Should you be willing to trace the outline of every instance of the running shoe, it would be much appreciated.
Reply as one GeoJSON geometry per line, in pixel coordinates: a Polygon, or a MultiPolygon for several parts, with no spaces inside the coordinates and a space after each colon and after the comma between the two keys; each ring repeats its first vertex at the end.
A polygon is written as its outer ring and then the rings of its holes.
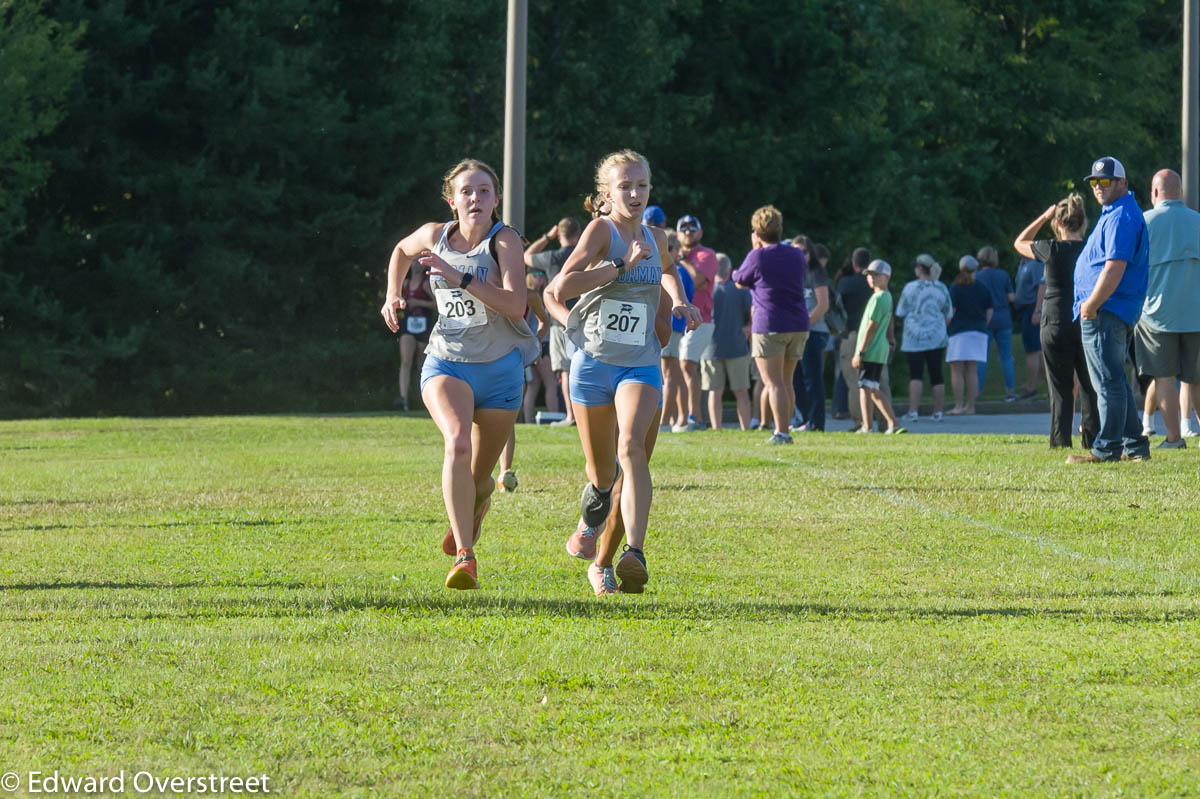
{"type": "MultiPolygon", "coordinates": [[[[589,482],[584,487],[581,498],[581,518],[589,527],[602,527],[611,509],[612,497],[612,485],[607,491],[602,491],[589,482]]],[[[613,485],[622,473],[618,463],[613,485]]]]}
{"type": "Polygon", "coordinates": [[[1181,432],[1181,436],[1184,438],[1189,438],[1200,437],[1200,430],[1190,426],[1184,426],[1181,432]]]}
{"type": "Polygon", "coordinates": [[[854,432],[857,434],[870,434],[874,431],[869,427],[863,426],[855,429],[854,432]]]}
{"type": "Polygon", "coordinates": [[[1174,442],[1165,440],[1157,445],[1156,449],[1165,449],[1169,450],[1174,449],[1186,449],[1186,442],[1182,437],[1174,442]]]}
{"type": "Polygon", "coordinates": [[[695,432],[704,429],[703,426],[695,416],[688,415],[685,427],[685,432],[695,432]]]}
{"type": "Polygon", "coordinates": [[[515,471],[509,469],[502,472],[499,483],[501,491],[510,493],[515,491],[518,485],[518,479],[515,471]]]}
{"type": "Polygon", "coordinates": [[[901,417],[903,421],[910,422],[916,422],[919,418],[919,413],[915,410],[909,412],[902,417],[901,417]]]}
{"type": "Polygon", "coordinates": [[[445,583],[446,588],[462,590],[471,590],[480,588],[477,573],[477,566],[475,557],[471,551],[465,549],[459,551],[454,565],[448,573],[445,583]]]}
{"type": "Polygon", "coordinates": [[[614,595],[618,590],[618,583],[612,566],[602,567],[594,563],[588,566],[588,577],[596,596],[614,595]]]}
{"type": "Polygon", "coordinates": [[[1007,403],[1012,403],[1018,401],[1018,395],[1010,393],[1006,395],[1004,402],[1007,403]]]}
{"type": "Polygon", "coordinates": [[[884,432],[886,435],[903,434],[907,433],[906,428],[899,426],[887,428],[884,432]]]}
{"type": "Polygon", "coordinates": [[[673,424],[670,429],[673,433],[687,432],[689,428],[687,424],[673,424]]]}
{"type": "MultiPolygon", "coordinates": [[[[481,523],[484,516],[490,508],[490,496],[480,509],[479,514],[473,519],[472,540],[472,548],[478,541],[481,534],[481,523]]],[[[450,556],[455,556],[458,551],[457,546],[452,529],[448,529],[444,537],[442,545],[444,553],[450,556]]]]}
{"type": "Polygon", "coordinates": [[[568,539],[566,543],[566,550],[570,556],[586,560],[592,560],[595,556],[597,545],[598,536],[603,527],[598,526],[589,526],[581,519],[577,529],[568,539]]]}
{"type": "Polygon", "coordinates": [[[645,584],[649,581],[649,576],[644,555],[640,549],[631,548],[626,544],[614,570],[621,582],[617,589],[623,593],[643,593],[645,584]]]}
{"type": "Polygon", "coordinates": [[[772,445],[779,445],[792,444],[793,440],[788,433],[775,432],[767,441],[766,443],[772,445]]]}
{"type": "Polygon", "coordinates": [[[942,422],[944,419],[944,413],[941,411],[936,411],[930,417],[932,421],[937,422],[942,422]]]}

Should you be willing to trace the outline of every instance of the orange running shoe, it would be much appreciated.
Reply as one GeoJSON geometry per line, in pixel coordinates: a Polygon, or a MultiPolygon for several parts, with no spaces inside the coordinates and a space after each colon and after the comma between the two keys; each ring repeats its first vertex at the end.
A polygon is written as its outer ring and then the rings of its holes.
{"type": "Polygon", "coordinates": [[[445,587],[462,590],[471,590],[479,588],[479,581],[477,575],[477,565],[475,557],[470,550],[464,549],[459,551],[457,559],[447,576],[445,583],[445,587]]]}
{"type": "Polygon", "coordinates": [[[567,553],[573,557],[591,561],[595,557],[598,536],[602,528],[589,526],[581,519],[577,530],[567,539],[566,546],[567,553]]]}
{"type": "MultiPolygon", "coordinates": [[[[472,534],[472,547],[477,543],[481,535],[481,526],[482,520],[490,508],[490,495],[480,509],[479,514],[474,517],[472,534]]],[[[457,544],[454,537],[452,529],[448,529],[444,537],[442,544],[443,552],[450,556],[454,556],[458,553],[457,544]]]]}

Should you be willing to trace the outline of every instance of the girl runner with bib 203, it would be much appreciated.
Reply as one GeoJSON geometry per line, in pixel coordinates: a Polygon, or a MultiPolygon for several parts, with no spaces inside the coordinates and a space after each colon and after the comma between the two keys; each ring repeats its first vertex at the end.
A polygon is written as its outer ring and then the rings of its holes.
{"type": "Polygon", "coordinates": [[[602,534],[588,576],[596,595],[606,595],[621,591],[640,594],[649,578],[643,550],[652,492],[648,461],[657,432],[661,403],[660,341],[654,328],[662,290],[670,294],[673,315],[684,318],[690,330],[700,323],[699,311],[686,299],[673,263],[661,255],[667,251],[666,233],[641,225],[643,211],[649,206],[650,168],[645,158],[628,149],[604,157],[596,169],[596,193],[584,205],[595,217],[544,296],[549,312],[564,323],[568,337],[578,348],[571,360],[569,388],[586,461],[587,484],[581,500],[582,525],[598,527],[609,517],[616,480],[623,475],[619,509],[602,534]],[[623,532],[628,543],[614,570],[613,560],[623,532]],[[576,296],[581,300],[568,312],[565,303],[576,296]]]}
{"type": "Polygon", "coordinates": [[[389,263],[387,296],[380,313],[393,333],[398,329],[397,310],[406,307],[400,288],[414,259],[427,268],[440,315],[430,337],[421,374],[422,400],[444,438],[443,496],[450,523],[442,550],[457,558],[445,581],[447,588],[472,589],[480,587],[474,551],[495,485],[491,473],[512,430],[523,393],[524,369],[540,355],[540,347],[525,321],[526,289],[522,242],[518,234],[499,220],[500,183],[494,171],[484,163],[469,158],[454,166],[444,177],[443,194],[455,218],[450,223],[427,223],[396,244],[389,263]]]}

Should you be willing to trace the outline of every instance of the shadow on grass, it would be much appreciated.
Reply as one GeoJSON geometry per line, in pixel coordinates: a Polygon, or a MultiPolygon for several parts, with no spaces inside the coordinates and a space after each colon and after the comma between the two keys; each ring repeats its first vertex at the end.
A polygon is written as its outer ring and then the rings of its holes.
{"type": "MultiPolygon", "coordinates": [[[[885,623],[916,620],[1039,619],[1145,624],[1200,620],[1200,609],[1110,609],[1071,607],[1018,607],[992,606],[943,607],[915,604],[839,604],[811,602],[663,601],[656,598],[620,596],[609,599],[558,599],[497,597],[486,593],[407,596],[396,596],[381,592],[363,595],[346,595],[314,583],[254,583],[188,582],[183,583],[99,582],[0,584],[0,597],[6,592],[76,590],[135,592],[192,589],[198,594],[182,598],[173,595],[170,609],[156,608],[153,597],[137,595],[130,607],[121,607],[105,596],[102,607],[88,607],[83,621],[121,619],[133,620],[241,618],[305,618],[364,611],[392,613],[415,619],[483,618],[534,619],[544,618],[652,621],[778,622],[826,619],[885,623]],[[277,596],[239,595],[245,589],[274,589],[296,593],[277,596]]],[[[1166,592],[1137,594],[1117,593],[1101,595],[1129,599],[1160,599],[1193,595],[1166,592]]],[[[0,618],[16,621],[60,620],[63,608],[55,607],[52,614],[19,617],[0,613],[0,618]]],[[[71,618],[79,618],[79,608],[71,608],[71,618]]]]}

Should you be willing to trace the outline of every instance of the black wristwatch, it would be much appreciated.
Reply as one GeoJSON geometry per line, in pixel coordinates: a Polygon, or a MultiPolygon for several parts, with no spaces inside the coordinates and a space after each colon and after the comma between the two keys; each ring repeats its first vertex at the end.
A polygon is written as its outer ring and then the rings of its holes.
{"type": "Polygon", "coordinates": [[[612,262],[617,272],[617,278],[620,279],[625,275],[626,271],[625,263],[622,258],[615,258],[612,262]]]}
{"type": "Polygon", "coordinates": [[[465,290],[473,279],[474,279],[474,275],[471,273],[465,273],[460,283],[459,289],[465,290]]]}

